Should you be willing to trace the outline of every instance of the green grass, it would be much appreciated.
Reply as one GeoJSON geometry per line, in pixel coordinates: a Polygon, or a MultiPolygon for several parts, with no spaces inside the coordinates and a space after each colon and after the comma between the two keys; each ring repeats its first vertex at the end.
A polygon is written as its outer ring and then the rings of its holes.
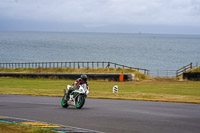
{"type": "Polygon", "coordinates": [[[0,122],[0,133],[55,133],[49,129],[45,129],[37,127],[27,126],[14,123],[10,123],[0,122]]]}
{"type": "MultiPolygon", "coordinates": [[[[139,100],[162,101],[178,102],[195,103],[200,103],[200,82],[194,81],[177,81],[174,79],[153,79],[149,80],[145,80],[137,82],[136,81],[132,82],[119,82],[97,81],[93,80],[89,81],[90,91],[89,98],[103,98],[116,99],[139,100]],[[119,94],[112,94],[112,89],[114,85],[119,85],[119,94]]],[[[71,84],[75,81],[71,80],[41,79],[14,78],[0,78],[0,94],[10,94],[29,95],[52,96],[63,96],[63,89],[65,89],[67,84],[71,84]]]]}

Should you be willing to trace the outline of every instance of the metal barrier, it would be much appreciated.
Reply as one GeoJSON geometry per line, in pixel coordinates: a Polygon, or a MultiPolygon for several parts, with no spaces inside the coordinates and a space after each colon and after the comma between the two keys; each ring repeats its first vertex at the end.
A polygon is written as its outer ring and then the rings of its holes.
{"type": "MultiPolygon", "coordinates": [[[[22,77],[31,78],[48,78],[65,79],[70,79],[74,80],[80,77],[81,74],[75,73],[77,74],[67,73],[0,73],[0,77],[11,77],[24,78],[22,77]]],[[[95,80],[104,80],[115,81],[119,81],[123,82],[124,81],[133,81],[134,79],[134,75],[132,74],[107,74],[103,73],[101,74],[87,74],[88,78],[88,79],[95,80]],[[121,79],[121,75],[123,75],[123,79],[121,79]]]]}
{"type": "Polygon", "coordinates": [[[157,77],[176,77],[176,70],[151,70],[149,74],[150,76],[157,77]]]}

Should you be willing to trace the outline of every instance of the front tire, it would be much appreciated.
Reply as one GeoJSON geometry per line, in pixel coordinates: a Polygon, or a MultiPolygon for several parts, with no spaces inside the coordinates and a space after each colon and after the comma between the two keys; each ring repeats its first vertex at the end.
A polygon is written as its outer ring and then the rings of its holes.
{"type": "Polygon", "coordinates": [[[83,106],[85,102],[85,96],[79,95],[76,99],[75,104],[77,109],[81,109],[83,106]]]}
{"type": "Polygon", "coordinates": [[[66,100],[65,99],[66,95],[64,95],[62,99],[61,104],[63,108],[67,108],[69,106],[66,100]]]}

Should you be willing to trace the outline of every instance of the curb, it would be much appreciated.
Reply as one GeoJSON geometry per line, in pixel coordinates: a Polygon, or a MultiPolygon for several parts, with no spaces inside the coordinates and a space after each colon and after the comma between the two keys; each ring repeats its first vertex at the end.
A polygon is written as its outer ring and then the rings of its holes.
{"type": "Polygon", "coordinates": [[[22,125],[29,126],[38,127],[52,130],[53,132],[64,133],[70,133],[68,132],[73,133],[104,133],[102,132],[101,132],[93,130],[86,129],[69,126],[66,126],[62,125],[49,123],[45,122],[38,121],[25,119],[12,117],[2,116],[0,116],[0,122],[11,123],[22,125]]]}

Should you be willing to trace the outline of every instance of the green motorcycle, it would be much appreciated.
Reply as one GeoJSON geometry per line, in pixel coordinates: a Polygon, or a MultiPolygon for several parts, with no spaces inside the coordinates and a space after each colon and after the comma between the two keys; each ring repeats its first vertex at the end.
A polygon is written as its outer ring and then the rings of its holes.
{"type": "MultiPolygon", "coordinates": [[[[87,97],[88,94],[89,96],[89,91],[86,86],[86,84],[82,84],[84,85],[80,85],[79,84],[78,89],[75,90],[70,93],[68,97],[66,90],[64,88],[64,95],[62,99],[61,104],[63,108],[67,108],[69,105],[74,106],[78,109],[81,109],[83,106],[85,102],[86,97],[87,97]]],[[[72,86],[68,85],[67,84],[67,88],[68,90],[72,89],[72,86]]]]}

